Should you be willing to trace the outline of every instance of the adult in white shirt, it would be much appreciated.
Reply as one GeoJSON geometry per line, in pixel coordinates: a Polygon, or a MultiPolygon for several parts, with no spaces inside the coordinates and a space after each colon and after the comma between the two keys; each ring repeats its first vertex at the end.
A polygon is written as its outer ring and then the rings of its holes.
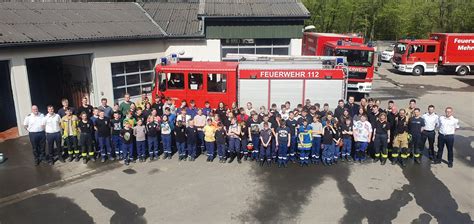
{"type": "Polygon", "coordinates": [[[47,108],[48,114],[45,115],[44,120],[45,129],[46,135],[46,141],[48,148],[48,160],[50,165],[54,165],[55,157],[62,162],[64,162],[62,153],[61,140],[60,116],[54,112],[54,108],[51,104],[47,108]],[[56,145],[56,151],[55,148],[55,143],[56,145]]]}
{"type": "Polygon", "coordinates": [[[24,127],[29,133],[29,137],[32,147],[33,154],[34,158],[34,162],[36,166],[39,165],[42,160],[45,159],[45,135],[44,114],[39,113],[37,105],[32,105],[32,112],[25,118],[24,123],[24,127]]]}
{"type": "Polygon", "coordinates": [[[459,120],[453,117],[454,112],[452,107],[447,107],[445,110],[445,116],[440,116],[439,121],[439,125],[438,146],[437,159],[435,163],[440,164],[442,159],[444,147],[446,146],[448,154],[448,167],[451,168],[453,167],[453,153],[454,137],[455,131],[459,126],[459,120]]]}
{"type": "Polygon", "coordinates": [[[435,136],[436,135],[435,130],[438,126],[439,116],[434,112],[435,108],[433,105],[429,105],[428,108],[428,112],[423,115],[422,118],[424,119],[425,125],[424,129],[422,133],[422,143],[423,147],[422,150],[423,150],[427,140],[428,140],[429,148],[429,159],[432,160],[435,158],[434,150],[434,146],[435,136]]]}
{"type": "Polygon", "coordinates": [[[366,155],[366,151],[370,142],[372,138],[372,127],[371,123],[367,121],[367,116],[368,115],[365,114],[361,115],[360,120],[355,122],[353,126],[353,133],[355,144],[356,142],[355,160],[361,162],[365,160],[366,155]]]}

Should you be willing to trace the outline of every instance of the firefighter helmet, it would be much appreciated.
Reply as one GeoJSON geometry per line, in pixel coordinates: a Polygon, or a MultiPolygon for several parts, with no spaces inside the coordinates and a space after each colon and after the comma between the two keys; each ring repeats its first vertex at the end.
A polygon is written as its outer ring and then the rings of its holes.
{"type": "Polygon", "coordinates": [[[249,151],[253,151],[254,147],[252,143],[248,143],[247,146],[247,150],[249,151]]]}

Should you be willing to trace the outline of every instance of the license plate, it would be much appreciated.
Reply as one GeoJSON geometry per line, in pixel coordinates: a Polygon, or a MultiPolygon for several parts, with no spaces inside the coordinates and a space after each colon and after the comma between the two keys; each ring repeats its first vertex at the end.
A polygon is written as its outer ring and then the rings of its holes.
{"type": "Polygon", "coordinates": [[[350,88],[358,88],[357,84],[348,84],[347,87],[350,88]]]}

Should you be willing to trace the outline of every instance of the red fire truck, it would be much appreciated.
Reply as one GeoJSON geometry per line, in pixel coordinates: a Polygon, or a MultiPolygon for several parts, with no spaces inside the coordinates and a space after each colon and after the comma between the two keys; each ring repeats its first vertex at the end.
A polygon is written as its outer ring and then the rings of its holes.
{"type": "Polygon", "coordinates": [[[425,73],[436,73],[442,69],[449,71],[453,71],[462,76],[469,74],[474,67],[474,33],[436,33],[430,35],[430,39],[400,40],[395,47],[395,53],[393,59],[393,67],[402,72],[412,73],[414,75],[421,75],[425,73]]]}
{"type": "Polygon", "coordinates": [[[293,106],[304,102],[306,98],[315,102],[336,104],[338,100],[346,97],[347,85],[347,70],[345,57],[303,57],[244,55],[240,55],[238,59],[246,61],[232,62],[207,62],[185,61],[174,63],[163,63],[155,67],[156,81],[152,96],[159,95],[172,98],[177,105],[183,100],[189,101],[193,99],[198,107],[203,107],[205,102],[209,101],[212,107],[216,107],[220,101],[229,106],[235,101],[240,105],[244,105],[248,102],[252,102],[255,107],[264,106],[268,107],[275,102],[278,106],[289,100],[293,106]]]}
{"type": "Polygon", "coordinates": [[[338,34],[330,33],[321,33],[305,32],[303,37],[302,50],[302,55],[333,56],[346,56],[349,68],[348,91],[350,95],[362,95],[360,96],[368,95],[372,89],[372,83],[374,72],[374,48],[369,45],[365,45],[362,37],[338,34]]]}

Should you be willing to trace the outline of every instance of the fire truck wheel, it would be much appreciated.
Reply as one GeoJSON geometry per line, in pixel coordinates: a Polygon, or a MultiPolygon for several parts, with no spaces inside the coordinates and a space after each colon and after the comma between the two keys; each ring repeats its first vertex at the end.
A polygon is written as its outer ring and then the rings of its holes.
{"type": "Polygon", "coordinates": [[[417,67],[416,65],[413,69],[413,72],[411,73],[415,76],[418,76],[423,75],[424,71],[423,67],[419,65],[417,67]]]}
{"type": "Polygon", "coordinates": [[[469,69],[465,66],[462,66],[458,69],[457,74],[460,76],[464,76],[468,74],[469,73],[469,69]]]}

